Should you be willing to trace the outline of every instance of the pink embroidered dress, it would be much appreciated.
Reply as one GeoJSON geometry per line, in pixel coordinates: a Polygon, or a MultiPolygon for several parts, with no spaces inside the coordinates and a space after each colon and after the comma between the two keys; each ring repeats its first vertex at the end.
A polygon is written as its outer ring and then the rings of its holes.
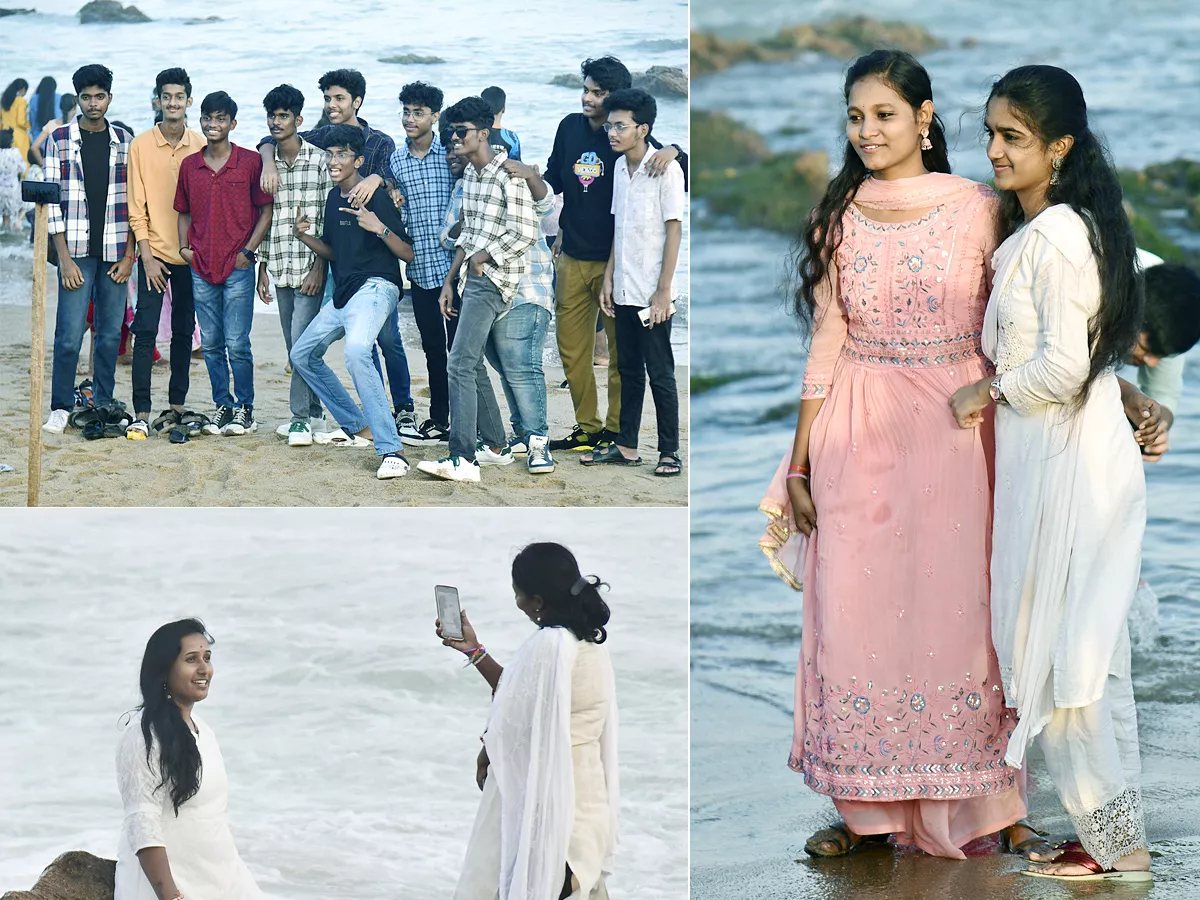
{"type": "Polygon", "coordinates": [[[811,491],[819,523],[810,542],[795,530],[784,479],[791,456],[789,448],[760,507],[770,520],[760,545],[781,577],[804,594],[802,647],[796,682],[794,738],[789,763],[813,790],[829,795],[849,827],[858,834],[888,833],[937,855],[963,859],[962,845],[1016,822],[1026,812],[1016,769],[1003,765],[1007,742],[1015,723],[1004,697],[990,634],[989,577],[993,449],[991,428],[959,429],[947,403],[954,390],[987,374],[979,340],[990,287],[989,261],[998,241],[998,200],[988,188],[957,176],[937,173],[892,181],[866,180],[846,213],[830,286],[820,299],[801,397],[825,399],[810,434],[811,491]],[[869,209],[913,211],[910,221],[884,224],[863,214],[869,209]]]}

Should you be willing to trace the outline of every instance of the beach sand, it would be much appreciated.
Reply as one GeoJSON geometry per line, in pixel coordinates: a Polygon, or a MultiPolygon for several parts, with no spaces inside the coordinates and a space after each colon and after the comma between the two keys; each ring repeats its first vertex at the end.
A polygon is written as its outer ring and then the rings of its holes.
{"type": "MultiPolygon", "coordinates": [[[[793,727],[789,710],[692,677],[691,836],[693,900],[729,900],[751,896],[763,900],[926,900],[1049,900],[1062,897],[1147,897],[1153,900],[1196,898],[1200,874],[1200,790],[1195,779],[1198,729],[1192,704],[1138,702],[1143,775],[1142,785],[1155,880],[1152,885],[1065,884],[1018,874],[1027,864],[1019,857],[1002,854],[984,841],[966,861],[943,859],[886,845],[872,845],[840,859],[811,859],[802,850],[808,834],[837,820],[829,799],[806,788],[801,777],[785,766],[793,727]]],[[[1030,822],[1059,840],[1074,836],[1035,744],[1029,753],[1030,822]]]]}
{"type": "MultiPolygon", "coordinates": [[[[171,445],[165,435],[140,443],[117,438],[87,441],[73,428],[60,435],[44,434],[40,506],[367,506],[390,505],[449,506],[654,506],[687,505],[688,466],[678,478],[654,477],[655,425],[653,401],[647,390],[640,441],[642,467],[581,466],[577,452],[555,454],[555,472],[536,476],[527,472],[523,456],[507,467],[483,467],[480,485],[439,481],[416,471],[416,462],[445,455],[445,444],[403,450],[414,468],[404,478],[376,480],[377,458],[373,450],[343,450],[319,446],[292,448],[273,432],[279,423],[290,420],[285,347],[278,316],[259,312],[263,307],[258,299],[251,337],[254,354],[257,433],[238,437],[198,437],[183,445],[171,445]]],[[[0,505],[25,505],[27,488],[30,310],[31,281],[28,255],[13,251],[11,235],[0,259],[0,463],[11,465],[14,471],[0,474],[0,505]]],[[[401,302],[401,322],[419,421],[428,413],[428,390],[424,358],[410,303],[401,302]]],[[[548,421],[551,438],[563,437],[575,423],[569,392],[556,388],[563,381],[562,367],[546,362],[548,421]]],[[[49,413],[53,337],[57,294],[57,269],[48,269],[45,381],[42,422],[49,413]]],[[[205,363],[197,356],[192,359],[188,407],[207,414],[213,409],[205,363]]],[[[165,409],[169,368],[164,360],[152,371],[153,414],[165,409]]],[[[687,460],[688,367],[679,365],[682,459],[687,460]]],[[[353,385],[344,367],[344,342],[336,343],[325,358],[354,396],[353,385]]],[[[131,404],[131,367],[126,360],[116,367],[117,398],[131,404]]],[[[506,424],[508,415],[497,376],[491,375],[506,424]]],[[[80,368],[86,373],[90,340],[85,336],[80,368]]],[[[603,410],[606,380],[597,370],[603,410]]],[[[546,346],[554,347],[553,326],[546,346]]]]}

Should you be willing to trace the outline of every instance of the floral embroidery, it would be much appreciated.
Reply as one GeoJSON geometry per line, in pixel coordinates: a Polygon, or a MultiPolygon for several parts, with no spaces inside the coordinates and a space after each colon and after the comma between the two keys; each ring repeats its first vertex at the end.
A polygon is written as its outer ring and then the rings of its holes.
{"type": "Polygon", "coordinates": [[[918,340],[904,340],[897,338],[878,338],[852,334],[848,335],[842,349],[843,356],[855,362],[882,365],[913,367],[923,367],[949,365],[982,357],[979,332],[943,338],[930,338],[918,340]]]}
{"type": "Polygon", "coordinates": [[[920,272],[924,265],[924,260],[919,256],[914,255],[909,257],[907,263],[909,270],[915,273],[920,272]]]}
{"type": "Polygon", "coordinates": [[[854,270],[860,274],[867,269],[869,262],[867,257],[859,255],[855,260],[854,265],[854,270]]]}
{"type": "Polygon", "coordinates": [[[924,709],[926,704],[923,695],[919,693],[914,693],[911,698],[910,703],[911,709],[916,712],[920,712],[924,709]]]}
{"type": "Polygon", "coordinates": [[[870,710],[871,706],[869,699],[864,696],[855,697],[854,704],[854,709],[860,714],[864,715],[870,710]]]}
{"type": "Polygon", "coordinates": [[[977,692],[972,691],[966,698],[966,705],[972,710],[978,710],[982,704],[982,700],[981,695],[977,692]]]}

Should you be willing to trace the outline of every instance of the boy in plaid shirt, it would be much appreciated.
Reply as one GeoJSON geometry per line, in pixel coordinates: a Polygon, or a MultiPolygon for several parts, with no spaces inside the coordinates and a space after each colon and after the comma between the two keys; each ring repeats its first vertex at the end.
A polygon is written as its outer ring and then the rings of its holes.
{"type": "Polygon", "coordinates": [[[61,184],[61,202],[49,208],[49,231],[58,254],[60,282],[54,345],[50,417],[42,430],[62,434],[74,404],[75,375],[94,287],[96,347],[94,386],[97,407],[113,402],[116,361],[125,309],[126,283],[130,279],[136,246],[130,231],[127,198],[127,163],[132,133],[109,123],[105,117],[112,98],[112,72],[103,65],[86,65],[74,72],[73,81],[82,114],[78,120],[57,128],[51,136],[45,160],[45,180],[61,184]]]}
{"type": "Polygon", "coordinates": [[[422,472],[447,480],[479,482],[479,464],[505,465],[513,462],[495,396],[484,362],[484,351],[494,322],[509,311],[528,263],[526,252],[538,238],[538,224],[529,187],[523,179],[512,179],[504,168],[507,155],[494,153],[489,141],[493,115],[490,106],[479,97],[468,97],[446,111],[454,152],[468,161],[464,174],[463,225],[452,266],[444,281],[439,300],[443,315],[448,319],[458,314],[459,320],[448,363],[451,416],[448,458],[418,464],[422,472]],[[464,263],[469,266],[459,313],[454,309],[454,284],[464,263]]]}

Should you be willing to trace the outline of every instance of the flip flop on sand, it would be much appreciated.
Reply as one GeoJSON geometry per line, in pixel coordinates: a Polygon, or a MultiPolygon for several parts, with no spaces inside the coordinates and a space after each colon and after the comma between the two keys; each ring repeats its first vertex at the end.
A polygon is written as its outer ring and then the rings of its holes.
{"type": "Polygon", "coordinates": [[[1112,869],[1104,869],[1087,851],[1071,849],[1064,852],[1055,858],[1053,862],[1044,865],[1071,864],[1087,870],[1087,874],[1069,874],[1051,873],[1044,871],[1039,867],[1031,867],[1021,873],[1031,877],[1036,877],[1075,882],[1118,881],[1129,883],[1144,883],[1153,881],[1153,874],[1147,870],[1123,871],[1112,869]]]}

